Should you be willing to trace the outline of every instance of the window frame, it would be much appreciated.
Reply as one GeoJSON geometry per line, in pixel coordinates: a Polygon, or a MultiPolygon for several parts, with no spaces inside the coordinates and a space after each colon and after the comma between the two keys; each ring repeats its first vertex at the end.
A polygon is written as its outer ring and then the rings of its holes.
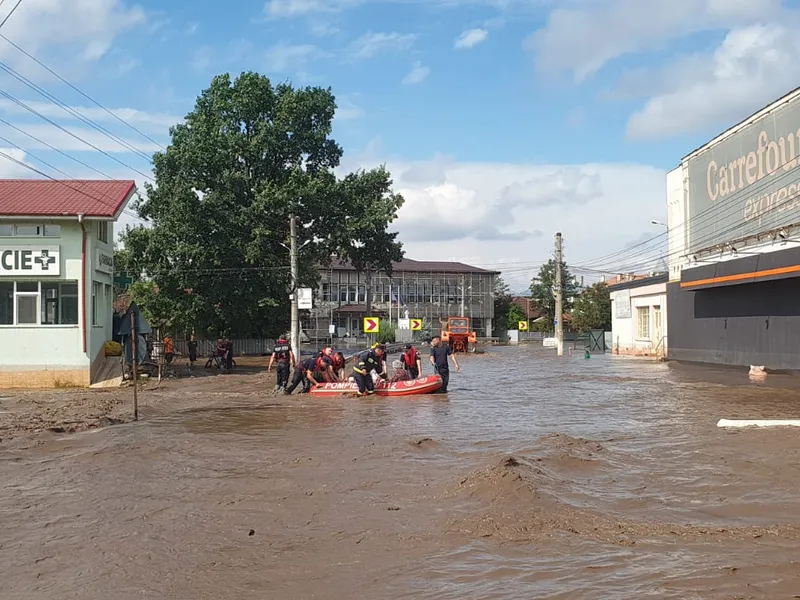
{"type": "Polygon", "coordinates": [[[14,281],[14,326],[23,327],[37,327],[41,325],[41,281],[36,281],[37,291],[19,291],[19,283],[35,283],[26,281],[14,281]],[[36,304],[34,309],[35,321],[23,323],[19,321],[20,314],[19,305],[19,301],[23,298],[35,298],[36,304]]]}
{"type": "Polygon", "coordinates": [[[650,341],[651,329],[651,306],[637,306],[636,309],[637,318],[636,329],[636,339],[639,341],[650,341]],[[644,319],[645,330],[643,333],[643,317],[644,319]]]}
{"type": "Polygon", "coordinates": [[[108,244],[109,233],[108,232],[108,222],[104,221],[97,221],[97,240],[105,244],[108,244]]]}
{"type": "Polygon", "coordinates": [[[12,323],[0,323],[0,329],[16,327],[29,328],[76,328],[80,326],[80,305],[78,301],[80,292],[78,280],[40,280],[32,281],[24,280],[0,281],[0,283],[13,284],[11,297],[13,314],[12,323]],[[43,297],[43,285],[53,285],[58,285],[58,311],[59,323],[46,323],[42,313],[47,301],[43,297]],[[19,298],[36,298],[36,323],[20,323],[19,318],[19,298]],[[74,298],[76,310],[74,323],[64,323],[64,298],[74,298]],[[36,291],[19,291],[19,283],[25,284],[27,283],[36,284],[36,291]],[[75,293],[64,293],[64,289],[68,286],[75,286],[75,293]]]}

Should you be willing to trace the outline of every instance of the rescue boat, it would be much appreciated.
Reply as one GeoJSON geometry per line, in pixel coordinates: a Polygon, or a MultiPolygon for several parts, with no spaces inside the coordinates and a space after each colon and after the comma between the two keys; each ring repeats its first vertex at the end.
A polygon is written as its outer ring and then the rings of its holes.
{"type": "MultiPolygon", "coordinates": [[[[393,382],[381,380],[374,383],[375,395],[380,396],[393,397],[419,395],[432,393],[440,389],[443,383],[440,375],[428,375],[417,379],[393,382]]],[[[309,394],[314,396],[329,397],[358,394],[358,385],[353,382],[339,382],[337,383],[320,383],[310,389],[309,394]]]]}

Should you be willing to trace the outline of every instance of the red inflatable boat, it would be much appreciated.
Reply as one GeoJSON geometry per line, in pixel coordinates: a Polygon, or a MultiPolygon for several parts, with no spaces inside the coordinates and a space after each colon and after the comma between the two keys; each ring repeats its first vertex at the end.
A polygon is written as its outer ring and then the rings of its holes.
{"type": "MultiPolygon", "coordinates": [[[[374,384],[375,395],[392,397],[428,394],[436,391],[442,387],[442,378],[438,375],[430,375],[412,380],[393,382],[380,380],[374,384]]],[[[315,396],[325,396],[329,397],[345,395],[357,394],[358,390],[357,384],[348,382],[317,384],[308,393],[315,396]]]]}

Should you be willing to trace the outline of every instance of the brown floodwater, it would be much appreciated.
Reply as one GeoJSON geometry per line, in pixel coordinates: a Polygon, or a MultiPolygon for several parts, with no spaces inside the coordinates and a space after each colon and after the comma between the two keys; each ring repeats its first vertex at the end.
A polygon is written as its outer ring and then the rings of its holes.
{"type": "Polygon", "coordinates": [[[142,421],[71,435],[46,434],[34,442],[0,447],[0,596],[1,600],[140,599],[388,599],[673,598],[678,599],[791,598],[800,593],[800,440],[797,429],[719,430],[719,418],[800,418],[800,385],[789,375],[769,375],[764,383],[751,383],[745,370],[706,369],[612,356],[558,358],[543,348],[497,348],[486,354],[463,357],[461,373],[452,373],[450,394],[412,399],[318,400],[308,397],[276,398],[264,392],[271,384],[264,375],[218,377],[213,387],[187,383],[159,393],[158,401],[142,410],[142,421]]]}

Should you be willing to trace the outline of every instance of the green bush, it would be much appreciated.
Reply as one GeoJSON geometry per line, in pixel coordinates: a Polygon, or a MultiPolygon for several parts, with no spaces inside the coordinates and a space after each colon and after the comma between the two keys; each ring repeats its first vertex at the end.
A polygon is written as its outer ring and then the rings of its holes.
{"type": "Polygon", "coordinates": [[[395,338],[396,326],[392,323],[387,320],[381,323],[381,329],[377,336],[377,341],[381,343],[395,343],[395,338]]]}
{"type": "Polygon", "coordinates": [[[115,357],[122,356],[122,345],[117,342],[113,341],[108,341],[104,343],[104,350],[105,356],[110,357],[115,357]]]}

